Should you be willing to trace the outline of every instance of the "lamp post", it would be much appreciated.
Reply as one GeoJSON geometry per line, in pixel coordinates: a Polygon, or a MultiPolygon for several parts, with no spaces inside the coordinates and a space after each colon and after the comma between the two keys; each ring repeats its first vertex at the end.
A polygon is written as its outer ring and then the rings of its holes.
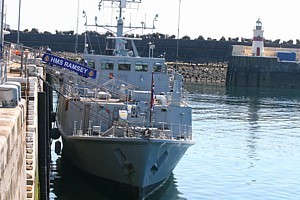
{"type": "Polygon", "coordinates": [[[79,9],[80,1],[78,0],[77,4],[78,3],[77,7],[78,5],[77,10],[77,16],[76,31],[76,37],[75,48],[75,52],[77,55],[78,49],[78,31],[79,17],[79,9]]]}
{"type": "Polygon", "coordinates": [[[20,41],[19,37],[20,27],[20,21],[21,7],[21,0],[19,0],[19,9],[18,20],[18,24],[17,39],[17,43],[18,45],[20,41]]]}
{"type": "Polygon", "coordinates": [[[3,84],[5,80],[4,80],[6,75],[5,74],[4,63],[3,54],[3,49],[4,45],[3,47],[4,42],[3,41],[4,37],[3,34],[4,36],[3,25],[3,21],[4,13],[3,15],[4,7],[4,0],[1,0],[1,7],[0,5],[1,13],[1,24],[0,41],[0,84],[3,84]]]}
{"type": "Polygon", "coordinates": [[[0,38],[0,59],[4,58],[3,57],[3,46],[4,40],[3,42],[4,36],[4,0],[1,0],[1,5],[0,7],[1,11],[0,9],[1,13],[1,23],[0,21],[1,25],[0,38]]]}
{"type": "Polygon", "coordinates": [[[5,23],[4,30],[8,29],[7,28],[6,18],[7,14],[7,7],[8,6],[4,5],[5,9],[4,14],[4,25],[5,23]]]}
{"type": "Polygon", "coordinates": [[[153,20],[153,29],[155,29],[155,21],[158,21],[158,14],[156,14],[153,20]]]}
{"type": "Polygon", "coordinates": [[[155,21],[158,21],[158,14],[156,14],[153,20],[152,34],[152,39],[153,37],[153,31],[155,28],[155,21]]]}

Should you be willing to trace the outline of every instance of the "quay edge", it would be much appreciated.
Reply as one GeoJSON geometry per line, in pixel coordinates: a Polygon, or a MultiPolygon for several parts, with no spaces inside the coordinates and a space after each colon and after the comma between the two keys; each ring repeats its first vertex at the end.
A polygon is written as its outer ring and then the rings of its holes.
{"type": "MultiPolygon", "coordinates": [[[[20,63],[15,63],[9,62],[7,68],[7,81],[14,82],[19,82],[21,85],[21,96],[22,98],[15,108],[0,108],[0,200],[6,200],[10,199],[19,200],[28,200],[39,199],[39,187],[38,164],[38,122],[37,105],[38,93],[42,85],[37,77],[28,77],[20,76],[20,74],[11,72],[10,68],[12,69],[20,66],[20,63]]],[[[38,71],[41,76],[43,73],[43,69],[40,67],[38,71]]]]}

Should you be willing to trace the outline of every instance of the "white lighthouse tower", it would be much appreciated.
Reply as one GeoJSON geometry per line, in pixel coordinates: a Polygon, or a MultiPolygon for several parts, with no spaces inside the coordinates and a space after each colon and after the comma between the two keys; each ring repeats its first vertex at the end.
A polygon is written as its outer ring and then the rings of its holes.
{"type": "Polygon", "coordinates": [[[262,23],[259,18],[256,22],[256,26],[254,30],[253,31],[254,35],[253,33],[252,50],[252,55],[255,56],[263,56],[264,54],[264,42],[263,33],[264,31],[262,29],[262,23]]]}

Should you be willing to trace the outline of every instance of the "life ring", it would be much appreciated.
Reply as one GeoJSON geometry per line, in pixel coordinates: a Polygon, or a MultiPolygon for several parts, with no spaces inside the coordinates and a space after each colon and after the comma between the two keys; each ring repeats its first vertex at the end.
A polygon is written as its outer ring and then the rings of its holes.
{"type": "Polygon", "coordinates": [[[108,77],[111,79],[115,78],[114,77],[114,75],[111,71],[111,73],[109,73],[108,77]]]}

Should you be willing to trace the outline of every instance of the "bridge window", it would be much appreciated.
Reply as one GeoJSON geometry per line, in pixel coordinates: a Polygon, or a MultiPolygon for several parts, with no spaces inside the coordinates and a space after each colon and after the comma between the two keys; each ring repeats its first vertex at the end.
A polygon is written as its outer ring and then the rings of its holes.
{"type": "Polygon", "coordinates": [[[113,70],[114,68],[114,63],[112,62],[102,62],[101,65],[101,69],[104,70],[113,70]]]}
{"type": "Polygon", "coordinates": [[[164,64],[160,63],[155,63],[153,67],[153,72],[157,72],[166,73],[166,66],[164,64]]]}
{"type": "Polygon", "coordinates": [[[120,62],[118,65],[118,70],[123,71],[130,71],[131,64],[128,62],[120,62]]]}
{"type": "Polygon", "coordinates": [[[135,71],[147,72],[148,70],[148,63],[144,63],[138,62],[136,63],[135,64],[135,71]]]}
{"type": "Polygon", "coordinates": [[[95,69],[95,61],[93,60],[88,60],[87,63],[88,67],[92,69],[95,69]]]}
{"type": "Polygon", "coordinates": [[[82,58],[78,61],[74,59],[69,59],[74,62],[78,62],[79,64],[83,65],[92,69],[95,69],[95,60],[86,60],[82,58]]]}

